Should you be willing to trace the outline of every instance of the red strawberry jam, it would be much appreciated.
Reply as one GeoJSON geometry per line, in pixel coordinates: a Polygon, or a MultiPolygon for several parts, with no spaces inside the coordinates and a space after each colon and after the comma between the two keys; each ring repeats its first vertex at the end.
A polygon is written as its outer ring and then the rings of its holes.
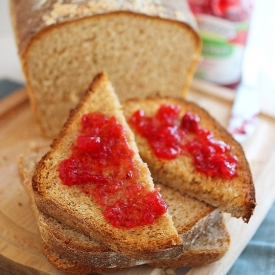
{"type": "Polygon", "coordinates": [[[223,142],[214,138],[213,133],[201,127],[199,124],[200,119],[198,115],[190,113],[188,110],[183,117],[179,118],[180,106],[170,105],[161,105],[159,109],[155,115],[151,117],[147,117],[143,111],[139,110],[134,113],[130,119],[130,123],[137,131],[140,135],[146,138],[156,156],[162,159],[171,160],[176,158],[181,155],[188,155],[193,158],[194,165],[198,171],[212,177],[217,176],[221,176],[227,179],[234,177],[236,173],[236,167],[238,162],[237,157],[231,154],[230,150],[230,146],[223,142]]]}
{"type": "Polygon", "coordinates": [[[123,128],[117,121],[115,117],[108,117],[100,113],[91,113],[83,116],[81,122],[81,129],[76,141],[72,148],[72,155],[67,159],[61,162],[59,166],[59,175],[64,185],[77,185],[85,193],[91,196],[92,199],[102,207],[104,216],[114,227],[129,228],[139,226],[152,224],[156,218],[164,214],[167,210],[167,206],[160,194],[158,189],[149,190],[139,183],[140,172],[136,167],[133,160],[134,153],[129,147],[125,137],[123,128]]]}

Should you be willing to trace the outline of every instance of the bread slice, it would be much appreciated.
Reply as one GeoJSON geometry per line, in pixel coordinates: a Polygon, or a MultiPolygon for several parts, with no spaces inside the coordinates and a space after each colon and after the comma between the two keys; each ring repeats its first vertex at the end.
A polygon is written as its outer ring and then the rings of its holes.
{"type": "MultiPolygon", "coordinates": [[[[212,263],[222,258],[228,249],[229,243],[229,236],[223,221],[222,219],[216,222],[210,229],[203,234],[200,235],[190,249],[184,250],[182,254],[179,258],[169,261],[164,261],[153,263],[148,264],[153,267],[165,269],[183,267],[191,267],[204,265],[212,263]]],[[[58,254],[51,248],[44,244],[44,253],[51,264],[59,270],[66,273],[79,275],[88,274],[100,274],[122,270],[126,268],[113,267],[109,268],[98,268],[77,260],[77,261],[70,260],[58,254]]]]}
{"type": "Polygon", "coordinates": [[[200,55],[201,43],[199,36],[195,29],[195,20],[186,1],[156,1],[152,0],[126,1],[109,0],[99,1],[94,0],[86,1],[61,1],[55,0],[38,2],[30,0],[20,1],[10,0],[11,14],[19,55],[26,81],[27,89],[32,105],[36,119],[44,135],[51,137],[56,136],[67,118],[69,110],[76,106],[86,88],[90,84],[91,78],[101,71],[106,71],[118,94],[120,100],[138,96],[142,97],[154,94],[184,96],[190,85],[200,55]]]}
{"type": "MultiPolygon", "coordinates": [[[[189,249],[183,250],[182,254],[177,258],[173,260],[161,261],[153,263],[147,263],[152,267],[165,269],[183,267],[190,267],[206,265],[219,260],[223,257],[229,248],[230,238],[221,215],[219,213],[219,218],[215,223],[199,236],[189,249]]],[[[90,264],[87,264],[88,261],[72,260],[58,254],[54,249],[49,247],[43,242],[44,252],[50,263],[59,270],[66,273],[79,275],[88,274],[103,274],[117,271],[132,267],[132,265],[120,267],[96,267],[90,264]]],[[[143,261],[136,260],[136,265],[142,264],[143,261]]]]}
{"type": "Polygon", "coordinates": [[[42,159],[39,163],[33,177],[33,186],[37,207],[43,212],[55,218],[65,224],[89,236],[107,246],[114,251],[125,255],[129,257],[148,260],[174,258],[181,254],[182,248],[182,242],[168,212],[156,218],[152,225],[137,226],[133,228],[120,228],[114,226],[105,219],[102,208],[88,195],[75,185],[69,186],[63,184],[60,179],[58,170],[60,162],[72,155],[71,148],[79,134],[81,118],[84,114],[98,112],[102,113],[108,117],[115,117],[117,121],[123,128],[125,137],[129,147],[133,152],[132,160],[135,166],[139,170],[137,181],[147,190],[155,190],[148,166],[141,160],[135,143],[133,134],[127,124],[122,112],[121,106],[110,82],[105,74],[102,73],[96,76],[87,92],[78,106],[71,114],[66,124],[56,140],[52,143],[52,148],[42,159]]]}
{"type": "MultiPolygon", "coordinates": [[[[74,274],[78,274],[78,272],[91,273],[91,266],[93,271],[98,273],[118,270],[146,263],[147,261],[128,258],[120,254],[114,252],[89,237],[82,234],[50,217],[38,210],[35,204],[31,182],[31,178],[37,164],[48,148],[33,148],[32,150],[21,155],[18,160],[19,171],[21,178],[21,182],[27,193],[30,199],[31,205],[36,217],[37,222],[44,246],[44,252],[48,259],[57,269],[74,274]]],[[[170,211],[176,227],[183,240],[185,248],[179,258],[169,261],[159,261],[155,263],[149,263],[150,265],[162,268],[202,265],[218,260],[226,253],[229,245],[229,236],[226,230],[221,213],[217,210],[201,202],[182,195],[168,187],[161,188],[162,194],[169,206],[170,211]]]]}
{"type": "MultiPolygon", "coordinates": [[[[60,255],[68,259],[92,265],[96,267],[115,267],[126,268],[130,266],[134,266],[150,262],[147,260],[132,259],[121,254],[116,253],[92,239],[74,230],[53,218],[39,212],[40,233],[43,240],[50,247],[60,255]]],[[[169,188],[164,187],[161,192],[166,201],[171,208],[171,214],[178,232],[182,239],[184,247],[181,257],[184,259],[185,252],[192,250],[193,245],[198,237],[206,231],[209,231],[209,228],[214,226],[217,221],[221,219],[221,215],[219,211],[200,202],[186,196],[182,196],[177,192],[175,192],[169,188]]],[[[203,258],[200,264],[204,264],[203,258]]],[[[225,239],[225,243],[229,244],[225,239]]],[[[221,250],[218,249],[220,253],[221,254],[221,250]]]]}
{"type": "Polygon", "coordinates": [[[196,104],[182,99],[168,97],[164,98],[158,97],[152,97],[144,100],[140,99],[127,100],[123,105],[124,113],[128,121],[135,111],[142,109],[147,116],[154,116],[161,105],[166,104],[177,105],[181,107],[180,116],[189,110],[192,114],[196,114],[200,117],[199,125],[213,133],[215,139],[225,142],[231,149],[231,153],[238,157],[238,162],[235,176],[229,180],[219,176],[212,177],[197,171],[190,156],[186,155],[181,155],[174,159],[170,160],[165,160],[157,157],[154,153],[146,139],[139,134],[134,127],[130,125],[134,133],[141,157],[148,165],[154,179],[165,185],[167,185],[178,190],[184,194],[187,194],[220,209],[222,211],[230,213],[234,217],[241,218],[246,222],[248,222],[252,214],[256,204],[255,199],[255,190],[249,165],[247,161],[243,150],[240,144],[205,110],[196,104]]]}

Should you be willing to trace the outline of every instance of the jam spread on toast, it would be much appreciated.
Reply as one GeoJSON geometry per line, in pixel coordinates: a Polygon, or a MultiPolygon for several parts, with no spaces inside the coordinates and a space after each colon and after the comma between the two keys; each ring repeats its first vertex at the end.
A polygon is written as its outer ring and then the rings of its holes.
{"type": "Polygon", "coordinates": [[[123,127],[118,122],[115,117],[108,117],[100,113],[91,113],[83,115],[81,122],[81,129],[76,141],[72,148],[72,155],[67,159],[61,162],[59,166],[59,176],[63,183],[68,186],[77,185],[84,193],[88,194],[102,207],[104,216],[113,226],[123,228],[131,228],[142,225],[149,225],[153,223],[156,218],[164,214],[167,210],[167,206],[160,194],[158,189],[150,190],[139,183],[140,173],[133,160],[134,152],[129,148],[127,140],[125,136],[123,127]]]}
{"type": "Polygon", "coordinates": [[[234,177],[236,173],[236,167],[238,162],[237,157],[230,152],[230,146],[220,140],[215,139],[212,132],[206,129],[202,128],[199,124],[200,119],[199,116],[188,111],[181,117],[180,116],[181,107],[177,105],[162,104],[154,116],[150,117],[146,116],[144,110],[137,110],[132,116],[129,121],[136,131],[142,136],[146,138],[155,155],[159,158],[166,160],[172,160],[181,155],[188,155],[192,157],[195,168],[198,171],[212,177],[217,176],[222,176],[227,179],[234,177]]]}

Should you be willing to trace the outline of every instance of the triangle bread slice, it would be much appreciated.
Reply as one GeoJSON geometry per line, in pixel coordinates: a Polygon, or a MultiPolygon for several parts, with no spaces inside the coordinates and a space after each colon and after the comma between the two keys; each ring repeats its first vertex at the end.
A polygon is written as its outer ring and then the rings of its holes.
{"type": "Polygon", "coordinates": [[[102,209],[76,186],[65,186],[61,181],[59,177],[58,170],[59,163],[70,156],[71,152],[71,147],[79,134],[81,115],[98,111],[108,116],[115,116],[117,120],[123,127],[125,131],[125,136],[130,147],[134,152],[134,161],[140,172],[139,182],[150,189],[151,191],[154,187],[149,168],[140,158],[133,134],[128,125],[123,114],[121,106],[112,86],[106,75],[103,72],[95,77],[91,85],[81,101],[71,114],[63,129],[53,143],[50,151],[39,162],[32,181],[36,203],[39,210],[82,233],[87,235],[105,245],[116,252],[129,257],[146,260],[167,259],[175,258],[181,254],[182,250],[182,242],[172,221],[171,216],[167,213],[157,218],[153,224],[149,226],[140,226],[130,229],[126,229],[116,228],[106,221],[102,213],[102,209]]]}
{"type": "MultiPolygon", "coordinates": [[[[35,215],[40,234],[43,242],[44,252],[50,262],[57,268],[62,271],[69,272],[101,273],[119,270],[146,263],[149,261],[128,258],[111,250],[87,236],[82,234],[38,210],[35,204],[31,182],[31,178],[37,164],[48,148],[35,148],[21,155],[18,160],[19,171],[21,178],[21,183],[25,189],[29,197],[32,209],[35,215]]],[[[174,222],[178,232],[183,240],[184,248],[181,255],[176,259],[165,261],[160,261],[148,264],[156,267],[165,268],[184,266],[204,265],[219,260],[227,251],[229,244],[229,237],[220,211],[204,203],[183,195],[176,191],[168,187],[161,186],[161,192],[169,207],[174,222]]]]}
{"type": "Polygon", "coordinates": [[[192,158],[186,155],[181,155],[172,160],[164,160],[157,157],[153,152],[146,139],[139,134],[133,127],[131,127],[134,133],[141,157],[148,165],[154,180],[178,190],[184,194],[187,194],[220,209],[221,211],[230,213],[234,217],[241,218],[246,222],[248,222],[256,205],[255,196],[255,190],[249,165],[243,150],[240,144],[205,110],[196,104],[181,98],[155,97],[144,99],[136,99],[128,100],[123,103],[124,114],[128,121],[135,111],[142,109],[147,116],[153,116],[162,104],[169,104],[181,106],[180,117],[188,110],[193,114],[197,114],[200,118],[199,125],[213,133],[215,139],[223,141],[230,146],[232,154],[238,156],[237,175],[233,178],[228,180],[219,176],[213,177],[197,172],[192,162],[192,158]]]}

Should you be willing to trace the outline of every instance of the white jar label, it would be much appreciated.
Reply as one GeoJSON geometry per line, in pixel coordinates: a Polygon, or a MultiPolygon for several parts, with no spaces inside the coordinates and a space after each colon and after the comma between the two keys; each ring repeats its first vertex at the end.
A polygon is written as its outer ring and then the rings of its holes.
{"type": "Polygon", "coordinates": [[[196,76],[204,78],[222,85],[227,85],[238,82],[240,79],[242,67],[242,62],[248,30],[248,21],[238,22],[232,22],[225,19],[203,14],[199,14],[196,16],[203,44],[202,53],[202,60],[199,64],[196,72],[196,76]]]}

